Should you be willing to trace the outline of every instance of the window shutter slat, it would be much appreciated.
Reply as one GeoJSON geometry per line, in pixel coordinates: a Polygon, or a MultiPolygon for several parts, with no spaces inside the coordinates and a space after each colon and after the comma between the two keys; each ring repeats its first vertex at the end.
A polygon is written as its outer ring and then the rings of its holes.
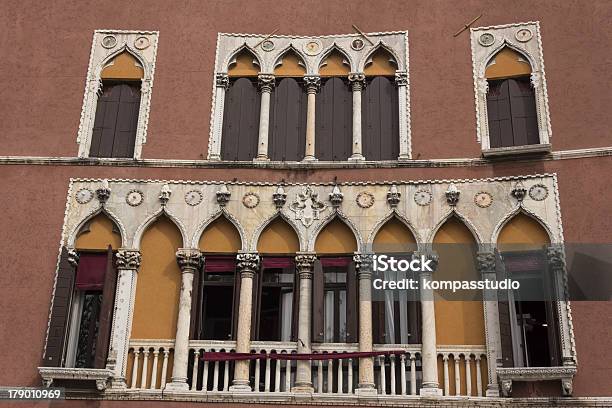
{"type": "Polygon", "coordinates": [[[96,341],[96,349],[94,363],[94,368],[105,368],[110,342],[110,338],[112,322],[112,316],[114,307],[115,293],[117,278],[117,271],[114,264],[112,247],[108,246],[107,253],[106,270],[104,280],[104,284],[102,296],[102,302],[99,319],[98,334],[96,341]]]}
{"type": "Polygon", "coordinates": [[[399,154],[399,110],[397,89],[391,79],[381,76],[372,79],[363,91],[362,102],[362,121],[363,151],[367,160],[396,160],[399,154]]]}
{"type": "Polygon", "coordinates": [[[197,340],[199,337],[200,325],[201,315],[200,317],[201,305],[201,282],[203,273],[201,269],[197,269],[194,274],[193,281],[192,294],[192,298],[190,320],[190,339],[197,340]]]}
{"type": "Polygon", "coordinates": [[[247,161],[252,160],[256,155],[257,149],[259,125],[260,97],[255,83],[250,78],[240,78],[232,83],[226,92],[225,99],[224,114],[222,134],[221,155],[223,160],[236,160],[247,161]]]}
{"type": "Polygon", "coordinates": [[[313,313],[312,318],[313,327],[312,340],[314,342],[324,342],[324,275],[322,266],[320,260],[317,259],[314,264],[313,285],[312,308],[313,313]]]}
{"type": "Polygon", "coordinates": [[[358,321],[359,317],[358,310],[358,299],[357,284],[355,263],[352,260],[348,266],[347,275],[347,338],[346,342],[353,343],[358,341],[358,321]]]}
{"type": "Polygon", "coordinates": [[[299,317],[299,308],[300,286],[299,275],[297,274],[297,270],[296,268],[294,275],[293,291],[292,314],[292,320],[291,341],[297,341],[298,337],[299,317]]]}
{"type": "Polygon", "coordinates": [[[343,161],[348,159],[352,153],[352,93],[350,88],[341,78],[329,78],[322,81],[321,91],[317,96],[316,106],[315,155],[319,160],[332,161],[343,161]]]}
{"type": "Polygon", "coordinates": [[[240,273],[236,267],[234,275],[234,288],[233,292],[232,313],[232,330],[231,339],[235,340],[237,335],[238,321],[238,312],[239,310],[240,298],[241,278],[240,273]]]}
{"type": "Polygon", "coordinates": [[[52,307],[46,348],[44,357],[43,365],[50,367],[61,367],[63,363],[67,331],[75,277],[75,270],[68,260],[68,252],[66,248],[62,247],[52,307]]]}

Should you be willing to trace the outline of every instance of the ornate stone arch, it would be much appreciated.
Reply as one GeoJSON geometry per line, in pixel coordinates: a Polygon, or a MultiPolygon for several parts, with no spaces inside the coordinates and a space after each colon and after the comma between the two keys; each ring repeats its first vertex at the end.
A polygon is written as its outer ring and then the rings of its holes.
{"type": "Polygon", "coordinates": [[[357,61],[343,48],[335,42],[332,45],[325,49],[315,61],[315,66],[312,68],[316,70],[315,72],[318,76],[322,63],[326,60],[329,55],[335,51],[337,51],[346,58],[349,63],[349,71],[353,72],[357,70],[357,61]]]}
{"type": "Polygon", "coordinates": [[[252,54],[255,58],[257,62],[256,62],[260,69],[260,72],[263,72],[264,67],[263,66],[262,59],[260,55],[258,55],[257,51],[251,47],[245,42],[245,43],[240,46],[230,53],[228,55],[222,62],[221,66],[226,74],[229,70],[229,65],[233,63],[236,59],[236,58],[242,51],[246,50],[252,54]]]}
{"type": "Polygon", "coordinates": [[[146,79],[150,79],[152,75],[152,67],[146,62],[141,54],[135,48],[131,46],[126,42],[123,46],[107,55],[103,60],[94,67],[94,75],[98,78],[100,78],[102,72],[108,63],[112,61],[116,57],[125,52],[129,53],[133,57],[136,59],[143,69],[143,77],[142,79],[143,83],[146,79]]]}
{"type": "Polygon", "coordinates": [[[132,242],[132,249],[140,249],[140,244],[144,233],[148,228],[151,225],[156,221],[162,216],[166,216],[178,229],[181,235],[182,241],[182,246],[189,242],[186,230],[182,222],[164,207],[161,207],[160,209],[150,216],[142,223],[138,227],[135,232],[132,242]]]}
{"type": "Polygon", "coordinates": [[[357,72],[364,72],[366,62],[380,49],[384,49],[386,51],[394,58],[397,65],[397,71],[402,71],[406,69],[406,65],[404,61],[398,56],[397,52],[393,50],[393,48],[384,43],[381,39],[367,54],[366,53],[359,62],[357,68],[357,72]]]}
{"type": "MultiPolygon", "coordinates": [[[[422,243],[422,241],[419,233],[414,227],[411,222],[395,209],[393,209],[386,215],[376,223],[369,233],[367,241],[364,245],[371,246],[378,233],[387,223],[389,221],[395,218],[403,224],[410,231],[419,247],[422,243]]],[[[366,248],[369,250],[372,248],[366,248]]]]}
{"type": "Polygon", "coordinates": [[[238,219],[235,217],[224,208],[222,208],[207,218],[202,221],[196,228],[191,241],[191,248],[197,248],[202,235],[208,226],[218,219],[224,217],[228,221],[235,227],[239,234],[241,242],[241,250],[246,251],[248,247],[247,237],[243,227],[238,219]]]}
{"type": "Polygon", "coordinates": [[[490,242],[496,246],[500,231],[516,216],[522,214],[537,222],[546,232],[552,244],[558,240],[558,235],[553,233],[552,229],[547,223],[547,222],[535,213],[526,208],[522,205],[519,205],[506,214],[495,226],[492,233],[490,242]]]}
{"type": "Polygon", "coordinates": [[[282,58],[292,52],[299,58],[304,65],[305,71],[305,75],[307,75],[314,70],[314,67],[309,67],[309,58],[300,50],[295,47],[290,43],[282,49],[275,55],[271,61],[273,61],[272,66],[266,68],[266,72],[273,73],[280,61],[282,61],[282,58]]]}
{"type": "Polygon", "coordinates": [[[538,63],[536,59],[526,50],[522,48],[514,42],[506,39],[501,44],[490,51],[487,55],[481,62],[478,68],[478,76],[484,78],[485,73],[487,66],[494,57],[501,51],[505,48],[508,48],[516,52],[525,58],[530,65],[532,72],[538,70],[538,63]]]}
{"type": "Polygon", "coordinates": [[[79,222],[76,225],[66,238],[66,246],[70,247],[74,247],[77,237],[82,227],[88,222],[97,216],[102,214],[109,218],[119,230],[121,238],[121,246],[124,247],[127,245],[128,239],[127,233],[123,224],[119,218],[109,210],[105,207],[101,206],[91,211],[79,222]]]}
{"type": "Polygon", "coordinates": [[[357,227],[353,223],[341,210],[338,210],[333,212],[322,221],[310,235],[308,240],[307,251],[311,251],[314,252],[315,243],[318,236],[321,231],[332,221],[337,218],[342,222],[347,225],[352,232],[355,238],[357,245],[357,249],[360,253],[365,250],[362,236],[357,227]]]}
{"type": "Polygon", "coordinates": [[[433,240],[440,229],[447,221],[454,217],[464,224],[471,233],[477,245],[480,245],[484,243],[482,236],[474,224],[466,217],[458,211],[456,209],[452,208],[439,220],[431,231],[426,242],[429,243],[433,243],[433,240]]]}
{"type": "Polygon", "coordinates": [[[306,240],[302,232],[297,224],[291,218],[286,215],[280,210],[273,215],[258,226],[253,233],[250,243],[249,247],[252,252],[257,252],[257,245],[262,232],[266,229],[265,228],[277,219],[280,218],[288,224],[295,232],[299,242],[299,246],[301,251],[306,251],[306,240]]]}

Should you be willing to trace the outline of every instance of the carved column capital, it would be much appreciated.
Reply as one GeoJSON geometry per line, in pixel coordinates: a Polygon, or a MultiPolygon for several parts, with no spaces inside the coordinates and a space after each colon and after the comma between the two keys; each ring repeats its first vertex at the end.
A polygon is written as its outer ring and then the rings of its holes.
{"type": "Polygon", "coordinates": [[[365,87],[365,74],[361,73],[349,73],[348,78],[348,79],[351,84],[352,90],[355,91],[360,91],[364,89],[365,87]]]}
{"type": "Polygon", "coordinates": [[[319,76],[309,75],[311,76],[306,76],[303,78],[305,89],[306,87],[307,93],[311,94],[318,93],[320,90],[321,84],[321,80],[320,76],[319,76]]]}
{"type": "Polygon", "coordinates": [[[237,266],[242,278],[249,277],[253,277],[259,268],[260,264],[260,256],[256,253],[241,253],[237,255],[237,266]]]}
{"type": "Polygon", "coordinates": [[[270,74],[259,74],[258,77],[258,85],[261,93],[262,92],[266,92],[270,93],[275,86],[275,76],[270,74]]]}
{"type": "Polygon", "coordinates": [[[407,86],[408,84],[408,75],[406,71],[399,71],[395,73],[395,82],[396,86],[400,87],[401,86],[407,86]]]}
{"type": "Polygon", "coordinates": [[[439,260],[439,256],[433,251],[415,251],[412,255],[412,260],[416,260],[431,261],[428,263],[429,267],[432,271],[421,271],[420,274],[431,274],[436,271],[438,264],[439,260]]]}
{"type": "Polygon", "coordinates": [[[300,279],[312,279],[313,277],[314,262],[317,260],[316,255],[307,253],[303,253],[305,254],[300,254],[296,255],[295,260],[297,272],[300,279]]]}
{"type": "Polygon", "coordinates": [[[75,268],[78,266],[79,258],[78,252],[73,248],[69,248],[70,249],[67,249],[68,256],[68,260],[69,264],[75,268]]]}
{"type": "Polygon", "coordinates": [[[496,272],[495,268],[496,264],[495,255],[493,252],[477,252],[477,268],[481,275],[489,274],[493,274],[496,272]]]}
{"type": "Polygon", "coordinates": [[[224,73],[217,73],[215,76],[216,87],[225,89],[226,91],[229,87],[229,78],[228,74],[224,73]]]}
{"type": "Polygon", "coordinates": [[[363,254],[356,254],[353,256],[353,260],[355,263],[355,267],[358,280],[366,279],[364,280],[370,280],[372,276],[372,272],[373,254],[367,253],[363,254]]]}
{"type": "Polygon", "coordinates": [[[136,270],[139,268],[141,261],[141,256],[140,251],[133,249],[119,249],[116,255],[116,261],[118,269],[123,269],[136,270]]]}
{"type": "Polygon", "coordinates": [[[553,271],[559,271],[565,269],[565,255],[562,245],[554,245],[546,248],[546,254],[548,263],[553,271]]]}
{"type": "Polygon", "coordinates": [[[203,260],[202,254],[199,249],[184,248],[180,248],[176,253],[177,262],[180,268],[183,273],[193,273],[201,267],[203,260]]]}

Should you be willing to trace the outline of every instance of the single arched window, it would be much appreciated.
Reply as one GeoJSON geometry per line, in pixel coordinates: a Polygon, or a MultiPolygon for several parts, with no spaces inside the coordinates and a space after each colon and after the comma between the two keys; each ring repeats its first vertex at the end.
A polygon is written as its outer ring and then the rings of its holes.
{"type": "Polygon", "coordinates": [[[528,61],[520,54],[508,48],[504,48],[490,61],[485,73],[489,86],[487,97],[487,105],[490,147],[494,148],[529,145],[540,143],[538,125],[535,93],[530,80],[531,67],[528,61]]]}
{"type": "Polygon", "coordinates": [[[102,71],[101,75],[102,83],[101,93],[98,98],[89,156],[94,157],[118,158],[125,157],[133,157],[139,116],[141,95],[140,91],[142,78],[144,73],[143,69],[135,58],[127,52],[123,52],[111,60],[102,71]]]}

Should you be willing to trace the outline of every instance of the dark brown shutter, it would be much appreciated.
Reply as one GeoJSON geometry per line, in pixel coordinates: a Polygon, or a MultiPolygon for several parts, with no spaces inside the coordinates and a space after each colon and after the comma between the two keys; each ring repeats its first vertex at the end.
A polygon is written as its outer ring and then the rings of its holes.
{"type": "Polygon", "coordinates": [[[236,339],[238,326],[238,316],[240,300],[241,278],[240,273],[237,267],[234,274],[234,288],[233,292],[232,313],[232,332],[230,337],[233,341],[236,339]]]}
{"type": "Polygon", "coordinates": [[[350,87],[343,79],[337,78],[329,78],[322,81],[321,91],[316,98],[315,155],[319,160],[332,161],[345,161],[352,155],[352,93],[350,87]]]}
{"type": "MultiPolygon", "coordinates": [[[[544,301],[545,305],[547,328],[547,333],[550,362],[551,366],[562,366],[561,355],[560,335],[561,335],[557,310],[556,303],[559,300],[556,294],[556,279],[554,270],[547,265],[546,269],[542,276],[544,280],[543,285],[545,293],[544,298],[549,300],[544,301]]],[[[546,254],[542,254],[543,258],[546,254]]]]}
{"type": "Polygon", "coordinates": [[[97,334],[94,364],[94,368],[105,368],[109,348],[112,322],[112,316],[114,308],[115,293],[117,278],[117,272],[114,264],[112,247],[109,245],[107,251],[107,258],[102,297],[102,301],[99,318],[98,335],[97,334]]]}
{"type": "Polygon", "coordinates": [[[513,146],[512,125],[512,120],[510,104],[510,99],[508,89],[508,83],[505,79],[501,81],[489,81],[489,90],[487,96],[487,104],[489,133],[490,147],[495,148],[513,146]]]}
{"type": "Polygon", "coordinates": [[[313,325],[312,342],[324,342],[324,275],[322,266],[319,259],[317,259],[314,264],[312,308],[312,321],[313,325]]]}
{"type": "Polygon", "coordinates": [[[297,341],[298,337],[299,317],[299,308],[300,286],[300,281],[299,276],[297,273],[297,267],[294,273],[293,291],[292,314],[292,320],[291,341],[297,341]]]}
{"type": "MultiPolygon", "coordinates": [[[[499,290],[497,294],[498,298],[498,308],[500,331],[502,367],[514,367],[513,346],[510,309],[508,290],[499,290]]],[[[499,252],[495,251],[496,267],[496,278],[500,281],[506,278],[507,274],[499,252]]]]}
{"type": "Polygon", "coordinates": [[[409,338],[409,344],[421,344],[421,305],[419,301],[413,299],[409,299],[408,304],[408,319],[410,337],[409,338]]]}
{"type": "Polygon", "coordinates": [[[399,112],[398,91],[392,79],[380,76],[374,78],[367,84],[362,97],[362,120],[363,152],[367,160],[396,160],[399,155],[399,112]]]}
{"type": "Polygon", "coordinates": [[[537,112],[535,102],[535,94],[528,77],[508,80],[511,111],[512,115],[512,124],[514,145],[519,146],[539,143],[537,112]]]}
{"type": "Polygon", "coordinates": [[[199,338],[201,315],[201,288],[203,272],[201,268],[195,271],[193,279],[192,296],[191,310],[190,319],[190,339],[196,340],[199,338]]]}
{"type": "Polygon", "coordinates": [[[90,157],[133,157],[134,147],[137,128],[140,104],[140,88],[138,84],[130,84],[126,83],[110,84],[104,83],[102,92],[98,100],[90,150],[90,157]]]}
{"type": "Polygon", "coordinates": [[[304,158],[305,150],[306,121],[307,109],[307,96],[304,90],[294,78],[283,78],[278,83],[272,95],[271,106],[271,118],[270,159],[278,161],[299,161],[304,158]]]}
{"type": "Polygon", "coordinates": [[[64,350],[66,341],[70,312],[75,276],[75,270],[68,260],[68,252],[66,248],[62,247],[54,294],[45,353],[43,360],[43,365],[50,367],[58,367],[63,366],[64,361],[64,350]]]}
{"type": "Polygon", "coordinates": [[[252,304],[255,306],[251,308],[251,339],[255,340],[259,339],[259,327],[261,304],[261,294],[260,289],[263,285],[262,281],[263,279],[263,274],[261,270],[257,271],[252,279],[253,283],[252,288],[252,304]]]}
{"type": "Polygon", "coordinates": [[[385,304],[384,301],[372,301],[372,322],[373,344],[385,344],[385,321],[384,308],[385,304]]]}
{"type": "Polygon", "coordinates": [[[358,341],[358,320],[359,316],[358,307],[358,296],[357,287],[356,270],[354,260],[348,265],[347,276],[347,341],[349,343],[353,343],[358,341]]]}
{"type": "Polygon", "coordinates": [[[225,100],[221,149],[221,156],[223,160],[233,160],[250,161],[256,156],[257,150],[259,127],[260,101],[260,96],[257,90],[257,85],[253,80],[246,78],[241,78],[232,82],[225,95],[225,100]]]}

